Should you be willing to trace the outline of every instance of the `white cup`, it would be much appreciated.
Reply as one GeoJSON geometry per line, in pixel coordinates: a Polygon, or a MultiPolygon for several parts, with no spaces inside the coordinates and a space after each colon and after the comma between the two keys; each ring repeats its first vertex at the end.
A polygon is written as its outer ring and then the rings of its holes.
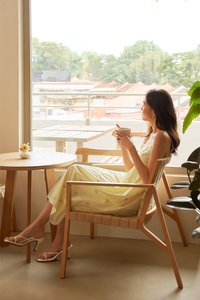
{"type": "Polygon", "coordinates": [[[124,127],[120,127],[116,130],[119,132],[130,137],[131,135],[131,129],[129,128],[124,127]]]}

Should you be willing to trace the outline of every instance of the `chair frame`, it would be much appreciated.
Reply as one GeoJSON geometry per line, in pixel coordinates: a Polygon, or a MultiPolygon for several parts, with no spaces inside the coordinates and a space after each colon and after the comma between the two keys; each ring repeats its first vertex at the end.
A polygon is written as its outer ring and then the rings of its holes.
{"type": "MultiPolygon", "coordinates": [[[[68,252],[68,247],[67,249],[70,227],[70,220],[76,220],[90,223],[90,237],[94,238],[94,224],[98,224],[111,225],[135,229],[138,229],[142,232],[163,249],[168,254],[179,289],[184,287],[183,286],[175,256],[166,223],[164,216],[163,208],[161,204],[157,190],[157,184],[161,177],[164,179],[164,183],[167,184],[166,176],[163,177],[165,164],[168,162],[168,158],[157,160],[151,173],[149,184],[123,183],[95,182],[71,181],[66,182],[67,189],[66,200],[67,209],[66,211],[64,231],[63,250],[60,268],[60,279],[65,278],[66,269],[68,252]],[[71,208],[72,187],[78,185],[87,186],[117,186],[124,187],[145,188],[145,195],[137,215],[130,217],[125,217],[110,215],[106,215],[98,213],[92,213],[73,211],[71,208]],[[158,215],[162,230],[164,241],[162,240],[146,227],[146,225],[150,220],[156,210],[158,215]],[[155,204],[153,209],[148,210],[152,197],[154,198],[155,204]]],[[[87,162],[89,153],[93,155],[99,155],[100,152],[110,155],[119,155],[121,150],[110,150],[90,149],[91,153],[88,149],[82,148],[77,150],[77,155],[83,154],[83,162],[87,162]]],[[[180,221],[177,217],[179,215],[170,212],[166,209],[165,213],[175,221],[176,221],[184,244],[185,246],[187,244],[184,235],[180,221]]],[[[168,192],[170,194],[170,188],[168,192]]]]}
{"type": "MultiPolygon", "coordinates": [[[[76,155],[80,157],[81,155],[82,159],[82,163],[101,167],[111,169],[122,171],[124,171],[124,166],[122,165],[120,160],[121,156],[121,150],[119,149],[101,149],[91,148],[81,147],[83,148],[78,148],[76,151],[76,155]],[[89,162],[89,158],[92,156],[97,156],[95,155],[104,156],[109,156],[116,157],[115,162],[115,164],[111,163],[110,164],[108,160],[107,159],[105,163],[97,163],[89,162]]],[[[184,246],[187,247],[188,245],[179,216],[179,215],[176,209],[168,209],[165,205],[161,204],[163,212],[175,222],[176,222],[182,241],[184,246]]],[[[171,191],[170,186],[168,182],[167,176],[165,172],[163,172],[162,177],[162,178],[167,195],[169,199],[173,198],[171,191]]],[[[90,225],[90,239],[94,238],[94,225],[92,222],[90,225]]],[[[136,133],[136,136],[138,136],[138,133],[136,133]]],[[[143,133],[142,135],[139,136],[143,136],[143,133]]],[[[134,132],[133,135],[135,134],[134,132]]]]}

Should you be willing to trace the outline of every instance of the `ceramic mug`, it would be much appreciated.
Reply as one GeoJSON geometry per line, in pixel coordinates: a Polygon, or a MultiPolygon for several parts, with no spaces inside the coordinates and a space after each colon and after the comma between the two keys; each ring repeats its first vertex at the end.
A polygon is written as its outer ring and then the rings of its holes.
{"type": "Polygon", "coordinates": [[[120,127],[116,130],[119,132],[130,137],[131,135],[131,129],[129,128],[124,127],[120,127]]]}

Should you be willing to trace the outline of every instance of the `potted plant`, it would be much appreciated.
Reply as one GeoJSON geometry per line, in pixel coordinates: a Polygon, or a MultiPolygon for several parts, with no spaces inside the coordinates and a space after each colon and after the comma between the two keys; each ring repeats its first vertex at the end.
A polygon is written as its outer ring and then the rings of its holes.
{"type": "Polygon", "coordinates": [[[19,148],[19,152],[20,158],[25,159],[30,158],[31,156],[31,151],[30,153],[31,149],[31,145],[30,147],[29,143],[23,143],[25,144],[21,144],[19,148]]]}
{"type": "MultiPolygon", "coordinates": [[[[184,197],[176,197],[171,199],[167,202],[167,206],[178,209],[194,210],[198,215],[196,219],[197,222],[200,222],[200,171],[199,156],[200,148],[196,148],[196,158],[199,158],[194,161],[190,161],[184,162],[181,166],[187,170],[188,183],[183,182],[177,184],[177,187],[188,187],[190,192],[190,196],[184,197]]],[[[184,134],[194,119],[200,116],[200,81],[196,81],[189,90],[188,94],[190,97],[189,104],[190,108],[184,120],[182,130],[184,134]]],[[[200,226],[192,232],[192,237],[200,237],[200,226]]]]}
{"type": "Polygon", "coordinates": [[[190,95],[189,105],[190,107],[188,112],[186,116],[185,117],[183,124],[183,128],[182,130],[184,134],[185,132],[192,122],[193,120],[199,116],[200,116],[200,81],[196,81],[192,86],[188,92],[189,97],[190,95]]]}

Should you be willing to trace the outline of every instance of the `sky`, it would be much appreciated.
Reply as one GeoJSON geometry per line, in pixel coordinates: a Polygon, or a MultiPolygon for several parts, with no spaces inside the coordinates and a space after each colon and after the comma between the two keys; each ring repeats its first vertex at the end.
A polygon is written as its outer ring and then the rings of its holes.
{"type": "Polygon", "coordinates": [[[60,43],[68,47],[72,50],[80,54],[84,51],[94,51],[100,54],[111,54],[118,56],[122,53],[125,47],[133,45],[136,41],[141,40],[153,41],[157,45],[164,51],[171,53],[190,51],[194,51],[200,43],[200,36],[199,32],[200,26],[199,22],[200,0],[83,0],[32,0],[32,36],[38,38],[40,42],[49,41],[60,43]]]}

